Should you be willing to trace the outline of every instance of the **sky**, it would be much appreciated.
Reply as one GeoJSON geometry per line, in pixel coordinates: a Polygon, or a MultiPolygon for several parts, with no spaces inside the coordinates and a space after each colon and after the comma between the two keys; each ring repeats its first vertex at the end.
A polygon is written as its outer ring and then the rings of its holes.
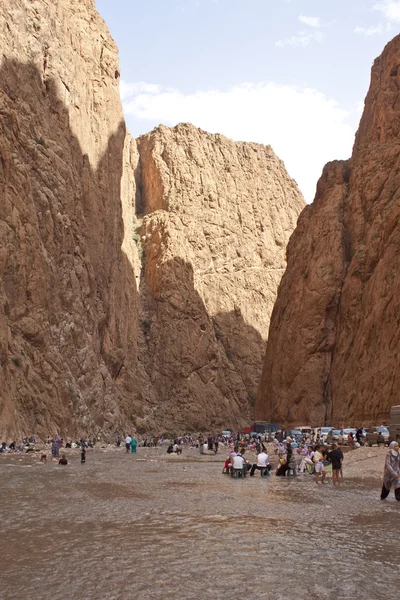
{"type": "Polygon", "coordinates": [[[299,186],[308,202],[313,200],[317,182],[326,161],[350,157],[369,82],[371,65],[389,40],[400,32],[400,0],[96,0],[96,5],[119,48],[121,67],[121,95],[126,119],[130,132],[136,137],[151,130],[161,123],[172,127],[180,122],[189,122],[211,133],[219,133],[238,141],[248,141],[271,145],[299,186]]]}

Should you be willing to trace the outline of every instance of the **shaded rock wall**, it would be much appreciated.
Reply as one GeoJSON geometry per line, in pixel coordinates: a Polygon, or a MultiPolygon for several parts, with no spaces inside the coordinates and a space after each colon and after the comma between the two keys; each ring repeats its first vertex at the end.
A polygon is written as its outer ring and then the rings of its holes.
{"type": "Polygon", "coordinates": [[[343,425],[374,425],[388,419],[390,407],[398,403],[400,335],[399,323],[400,255],[400,39],[399,35],[389,44],[373,66],[370,88],[350,161],[331,163],[326,166],[318,186],[314,204],[305,208],[288,246],[288,266],[281,283],[271,322],[270,331],[262,378],[257,397],[256,412],[258,417],[293,425],[301,423],[343,425]]]}
{"type": "Polygon", "coordinates": [[[132,218],[131,199],[134,194],[133,168],[136,158],[136,147],[126,135],[119,97],[119,70],[116,47],[90,1],[31,2],[18,0],[0,4],[2,59],[0,70],[0,270],[1,277],[0,310],[0,421],[2,434],[28,432],[45,435],[57,429],[85,432],[124,426],[128,419],[135,376],[138,298],[134,269],[136,246],[125,236],[132,218]]]}
{"type": "Polygon", "coordinates": [[[285,263],[285,246],[304,202],[298,190],[271,149],[252,144],[238,144],[183,124],[172,130],[162,127],[135,142],[126,132],[119,96],[119,67],[116,47],[91,0],[7,1],[0,6],[0,35],[3,51],[0,76],[0,433],[6,437],[32,433],[45,437],[57,430],[64,435],[105,435],[131,430],[159,432],[237,427],[248,422],[254,401],[274,297],[285,263]]]}

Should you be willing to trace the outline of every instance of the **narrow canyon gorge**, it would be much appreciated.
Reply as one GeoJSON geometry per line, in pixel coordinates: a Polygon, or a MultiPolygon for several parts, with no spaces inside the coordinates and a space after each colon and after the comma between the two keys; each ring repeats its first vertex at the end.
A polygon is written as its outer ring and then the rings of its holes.
{"type": "Polygon", "coordinates": [[[120,70],[117,49],[92,0],[66,0],[34,2],[5,0],[0,7],[2,54],[0,85],[0,274],[0,433],[7,437],[33,433],[42,438],[57,431],[65,435],[112,435],[121,431],[158,432],[217,430],[226,427],[238,428],[251,423],[273,305],[285,265],[285,248],[305,204],[301,193],[270,146],[230,141],[221,135],[212,135],[185,123],[171,129],[161,126],[135,140],[126,129],[119,93],[120,70]]]}

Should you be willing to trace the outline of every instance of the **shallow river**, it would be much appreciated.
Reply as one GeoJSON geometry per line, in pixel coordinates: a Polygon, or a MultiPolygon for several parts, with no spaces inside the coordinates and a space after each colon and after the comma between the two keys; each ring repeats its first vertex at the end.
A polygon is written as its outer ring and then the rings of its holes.
{"type": "Polygon", "coordinates": [[[392,600],[398,597],[399,529],[399,508],[392,494],[384,504],[379,499],[379,486],[347,480],[339,490],[330,484],[316,486],[310,475],[290,479],[250,477],[235,480],[221,473],[225,455],[201,458],[195,450],[184,451],[183,457],[168,457],[164,449],[139,449],[138,455],[125,455],[123,450],[87,452],[87,464],[80,465],[77,453],[70,454],[70,463],[66,468],[50,462],[40,466],[37,456],[0,456],[1,526],[0,600],[98,600],[134,599],[167,600],[212,599],[331,600],[335,599],[392,600]]]}

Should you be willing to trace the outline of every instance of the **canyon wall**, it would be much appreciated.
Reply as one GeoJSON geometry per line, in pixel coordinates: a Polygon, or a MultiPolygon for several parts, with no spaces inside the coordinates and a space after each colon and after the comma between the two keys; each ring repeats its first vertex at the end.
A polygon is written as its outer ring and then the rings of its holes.
{"type": "Polygon", "coordinates": [[[92,432],[125,426],[130,415],[137,365],[137,339],[138,285],[135,275],[136,245],[126,233],[132,229],[132,198],[135,194],[134,169],[137,159],[136,145],[126,134],[119,96],[119,67],[116,47],[91,0],[67,0],[32,2],[25,0],[1,2],[0,17],[2,57],[0,69],[0,357],[0,413],[1,433],[5,435],[33,432],[38,435],[54,434],[54,430],[92,432]]]}
{"type": "Polygon", "coordinates": [[[400,335],[399,319],[400,305],[400,40],[400,35],[388,44],[373,66],[370,87],[350,161],[328,163],[317,186],[315,202],[303,210],[288,246],[286,271],[281,282],[272,317],[265,361],[256,404],[256,417],[295,426],[300,424],[345,426],[375,425],[388,420],[390,406],[398,404],[400,335]]]}
{"type": "Polygon", "coordinates": [[[163,126],[136,141],[127,134],[119,96],[119,68],[117,49],[91,0],[67,0],[49,1],[8,0],[0,6],[0,36],[2,47],[0,76],[0,434],[6,437],[33,433],[43,438],[57,430],[64,435],[111,435],[125,431],[154,432],[215,429],[248,424],[254,403],[272,307],[285,262],[285,247],[304,203],[298,188],[269,147],[237,143],[183,124],[171,130],[163,126]]]}
{"type": "Polygon", "coordinates": [[[233,142],[220,135],[211,135],[185,123],[172,129],[161,127],[138,139],[140,159],[140,204],[143,268],[140,292],[141,304],[141,324],[145,327],[146,347],[141,354],[146,371],[156,391],[157,401],[150,418],[157,423],[164,419],[166,411],[180,430],[188,425],[193,431],[203,427],[206,421],[214,431],[225,427],[227,423],[235,429],[251,422],[271,313],[278,285],[285,266],[285,247],[304,203],[295,182],[289,178],[283,164],[274,154],[271,148],[255,144],[233,142]]]}

